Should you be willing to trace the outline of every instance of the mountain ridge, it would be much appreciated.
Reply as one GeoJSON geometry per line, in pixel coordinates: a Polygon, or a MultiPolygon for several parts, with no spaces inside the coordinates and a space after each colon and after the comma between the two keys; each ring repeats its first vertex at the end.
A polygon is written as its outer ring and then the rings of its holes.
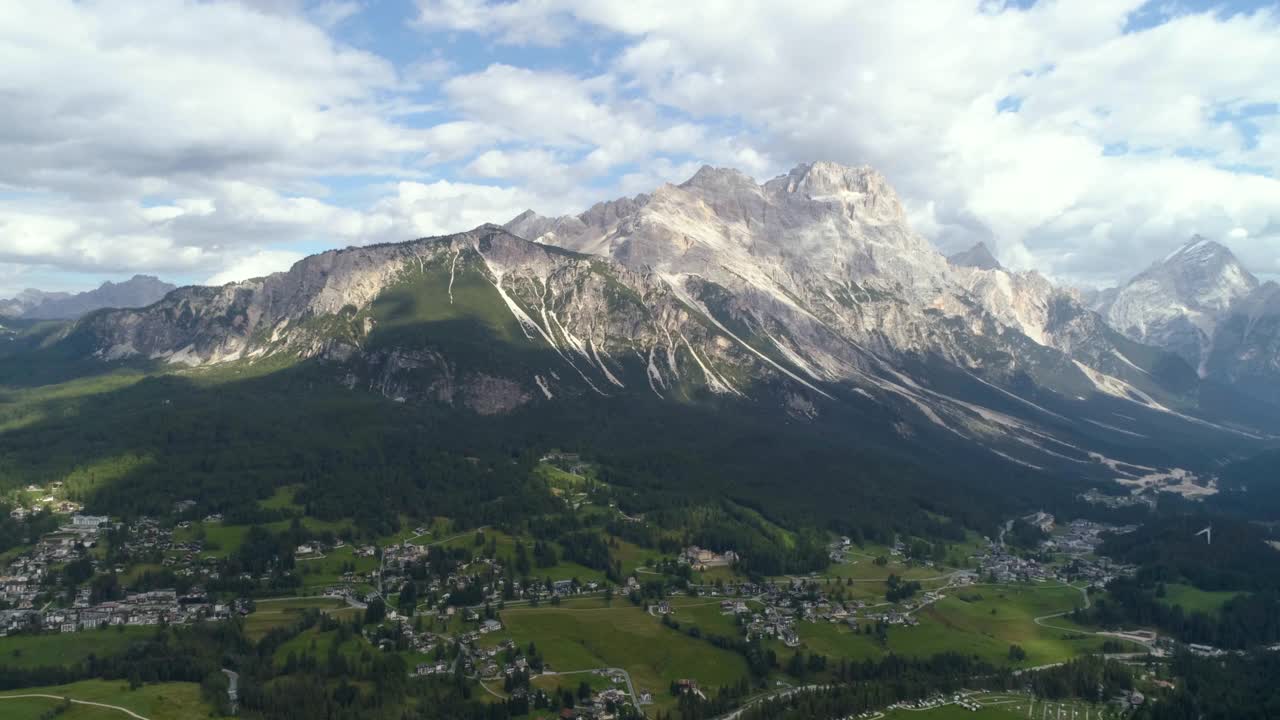
{"type": "Polygon", "coordinates": [[[1275,282],[1262,283],[1250,273],[1224,244],[1196,235],[1123,285],[1097,294],[1093,306],[1117,330],[1137,341],[1161,347],[1175,353],[1192,365],[1201,377],[1240,386],[1248,392],[1274,403],[1280,401],[1280,358],[1280,323],[1275,322],[1275,282]]]}
{"type": "Polygon", "coordinates": [[[34,289],[27,289],[14,298],[0,301],[0,316],[15,317],[36,320],[57,320],[74,319],[92,311],[110,307],[129,308],[150,305],[178,286],[161,281],[157,276],[137,274],[128,280],[118,283],[106,280],[97,288],[79,293],[57,292],[51,293],[34,289]]]}
{"type": "Polygon", "coordinates": [[[761,184],[739,172],[706,167],[685,183],[596,205],[580,215],[548,219],[526,211],[503,226],[488,224],[454,235],[327,251],[301,260],[286,272],[215,288],[181,287],[147,308],[97,311],[74,323],[57,345],[101,363],[141,363],[161,369],[284,360],[315,364],[338,386],[375,393],[393,401],[498,416],[534,408],[597,402],[748,405],[787,422],[837,424],[868,439],[872,424],[902,450],[963,446],[1025,470],[1145,483],[1172,476],[1175,462],[1207,473],[1215,458],[1256,442],[1271,429],[1266,411],[1239,416],[1177,356],[1132,341],[1112,329],[1075,294],[1036,273],[956,266],[908,226],[901,203],[883,176],[873,170],[813,162],[761,184]]]}

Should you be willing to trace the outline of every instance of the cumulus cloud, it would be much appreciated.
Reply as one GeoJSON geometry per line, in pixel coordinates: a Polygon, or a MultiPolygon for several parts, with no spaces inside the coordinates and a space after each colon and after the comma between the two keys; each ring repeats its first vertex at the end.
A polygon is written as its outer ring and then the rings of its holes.
{"type": "Polygon", "coordinates": [[[420,33],[421,47],[395,46],[386,32],[344,33],[370,16],[356,0],[113,3],[52,1],[0,8],[0,150],[0,273],[11,284],[31,268],[87,274],[144,270],[219,281],[278,269],[305,248],[400,240],[500,222],[529,207],[552,215],[687,178],[702,162],[735,167],[762,179],[815,158],[875,165],[899,188],[915,227],[947,251],[985,239],[1007,263],[1090,285],[1119,281],[1196,232],[1226,240],[1259,273],[1280,273],[1280,72],[1280,10],[1190,12],[1138,0],[1103,3],[930,1],[815,0],[804,4],[598,0],[415,0],[402,22],[420,33]],[[372,38],[357,48],[341,37],[372,38]]]}
{"type": "MultiPolygon", "coordinates": [[[[472,0],[464,4],[467,27],[501,42],[536,13],[547,42],[571,42],[567,29],[579,24],[627,38],[609,70],[620,85],[641,88],[645,99],[690,118],[692,143],[708,118],[739,117],[737,143],[788,163],[820,158],[877,165],[898,185],[921,228],[947,250],[981,239],[1000,247],[1010,261],[1086,282],[1113,282],[1197,231],[1224,237],[1235,227],[1247,228],[1255,242],[1237,249],[1265,264],[1256,249],[1280,250],[1280,185],[1277,181],[1275,104],[1280,98],[1280,21],[1274,8],[1244,13],[1162,11],[1139,0],[1086,4],[1044,0],[1026,8],[961,0],[918,2],[816,2],[793,5],[656,1],[639,6],[620,0],[472,0]]],[[[439,4],[422,2],[424,23],[439,4]]]]}
{"type": "Polygon", "coordinates": [[[305,256],[301,253],[284,250],[258,250],[233,260],[221,271],[206,279],[203,284],[216,286],[269,275],[276,272],[284,271],[305,256]]]}

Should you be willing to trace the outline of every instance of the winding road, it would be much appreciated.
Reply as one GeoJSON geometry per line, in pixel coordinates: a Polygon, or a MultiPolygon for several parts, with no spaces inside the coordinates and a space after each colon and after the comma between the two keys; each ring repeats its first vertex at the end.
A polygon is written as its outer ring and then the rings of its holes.
{"type": "MultiPolygon", "coordinates": [[[[1148,641],[1130,633],[1103,631],[1092,631],[1051,624],[1045,621],[1066,616],[1075,610],[1066,611],[1039,616],[1032,620],[1036,624],[1043,627],[1075,633],[1114,638],[1127,641],[1144,647],[1148,653],[1157,653],[1155,637],[1148,641]]],[[[1083,609],[1088,610],[1091,606],[1091,600],[1086,589],[1071,585],[1066,585],[1076,589],[1081,592],[1084,602],[1083,609]]],[[[1106,656],[1115,658],[1128,657],[1143,654],[1141,653],[1119,653],[1106,656]]],[[[1022,672],[1053,667],[1062,663],[1040,667],[1030,668],[1018,672],[1022,672]]]]}
{"type": "Polygon", "coordinates": [[[83,705],[96,707],[118,711],[138,720],[151,720],[148,718],[138,714],[124,707],[90,701],[83,701],[56,695],[48,694],[30,693],[32,694],[8,695],[0,696],[0,700],[31,698],[42,698],[55,700],[59,701],[66,700],[73,704],[83,705]]]}

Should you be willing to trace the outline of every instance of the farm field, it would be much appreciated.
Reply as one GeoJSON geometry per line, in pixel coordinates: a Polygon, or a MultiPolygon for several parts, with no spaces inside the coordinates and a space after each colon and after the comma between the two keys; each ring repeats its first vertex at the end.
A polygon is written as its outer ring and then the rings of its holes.
{"type": "Polygon", "coordinates": [[[91,655],[106,657],[123,652],[132,642],[146,638],[154,633],[156,629],[136,626],[119,626],[83,632],[33,635],[29,634],[0,637],[0,667],[17,668],[27,668],[47,666],[63,666],[78,663],[91,655]]]}
{"type": "Polygon", "coordinates": [[[1212,614],[1217,612],[1228,601],[1243,593],[1232,591],[1205,591],[1190,585],[1182,584],[1168,584],[1167,589],[1167,594],[1163,601],[1168,604],[1181,606],[1186,612],[1200,611],[1212,614]]]}
{"type": "MultiPolygon", "coordinates": [[[[339,632],[335,630],[322,632],[317,628],[311,628],[280,645],[272,657],[277,666],[282,666],[287,660],[291,652],[297,659],[308,654],[322,660],[328,656],[330,649],[339,639],[339,632]]],[[[369,657],[376,650],[364,637],[357,635],[350,635],[346,641],[339,644],[337,649],[350,663],[357,664],[365,657],[369,657]]]]}
{"type": "MultiPolygon", "coordinates": [[[[739,637],[740,631],[736,624],[734,615],[722,613],[720,606],[721,601],[730,598],[683,597],[670,599],[670,604],[674,611],[672,619],[680,624],[682,630],[686,630],[691,626],[697,626],[704,636],[711,634],[729,637],[739,637]]],[[[757,611],[763,607],[759,602],[747,600],[748,607],[757,611]]]]}
{"type": "Polygon", "coordinates": [[[295,598],[275,600],[259,600],[254,611],[247,616],[245,626],[246,635],[255,641],[263,637],[273,628],[287,626],[301,616],[306,609],[315,608],[327,613],[335,614],[342,618],[358,611],[348,608],[345,602],[339,599],[322,597],[313,598],[295,598]]]}
{"type": "Polygon", "coordinates": [[[1038,626],[1034,621],[1035,617],[1070,609],[1082,601],[1078,590],[1062,586],[1029,585],[1025,586],[975,586],[959,591],[950,589],[946,598],[916,613],[920,623],[917,627],[894,626],[889,629],[887,645],[882,646],[873,635],[853,632],[845,623],[799,623],[798,632],[806,649],[833,657],[872,658],[892,652],[902,655],[922,657],[942,652],[975,654],[995,664],[1008,664],[1009,645],[1020,644],[1028,656],[1019,666],[1032,666],[1061,661],[1080,654],[1100,649],[1103,638],[1087,635],[1076,635],[1066,630],[1038,626]],[[961,593],[970,600],[960,600],[961,593]]]}
{"type": "MultiPolygon", "coordinates": [[[[136,690],[130,690],[126,681],[114,681],[88,680],[65,685],[0,692],[0,716],[10,720],[38,720],[42,714],[58,707],[60,700],[37,698],[3,699],[8,696],[35,694],[46,694],[123,707],[152,720],[182,720],[209,717],[211,709],[201,698],[199,685],[192,683],[158,683],[144,685],[136,690]]],[[[129,716],[117,710],[89,706],[73,705],[72,709],[58,717],[73,720],[128,720],[129,716]]]]}
{"type": "MultiPolygon", "coordinates": [[[[226,557],[238,551],[250,529],[251,525],[228,525],[221,522],[211,522],[197,521],[191,523],[188,527],[175,529],[174,540],[178,542],[187,542],[198,539],[203,535],[205,550],[201,553],[201,557],[226,557]]],[[[332,522],[304,516],[300,521],[305,527],[313,532],[319,533],[329,530],[336,534],[351,527],[349,522],[332,522]]],[[[289,528],[289,519],[263,524],[262,527],[276,533],[289,528]]]]}
{"type": "Polygon", "coordinates": [[[622,668],[629,672],[638,691],[651,691],[658,706],[671,700],[668,690],[671,681],[683,678],[695,679],[706,689],[738,682],[748,671],[744,660],[737,654],[717,648],[705,641],[664,626],[658,619],[625,601],[615,600],[611,608],[599,600],[581,600],[561,607],[513,608],[502,612],[505,631],[489,635],[489,642],[497,643],[509,636],[523,648],[533,641],[553,671],[562,672],[610,667],[622,668]]]}
{"type": "Polygon", "coordinates": [[[318,592],[329,586],[341,583],[344,568],[349,569],[358,574],[371,572],[379,567],[379,560],[374,557],[359,557],[355,555],[355,549],[351,544],[328,551],[324,557],[317,557],[306,559],[298,559],[295,563],[295,569],[299,574],[305,591],[318,592]]]}
{"type": "MultiPolygon", "coordinates": [[[[551,581],[577,579],[584,583],[589,581],[604,582],[604,573],[573,562],[562,560],[555,565],[548,567],[532,567],[529,576],[541,580],[548,577],[551,581]]],[[[514,565],[516,538],[495,529],[487,529],[482,531],[485,543],[493,542],[495,546],[495,553],[505,564],[514,565]]],[[[483,549],[475,546],[475,533],[465,532],[442,543],[445,547],[466,548],[474,550],[483,549]]],[[[523,543],[531,554],[533,541],[526,539],[523,543]]],[[[557,552],[562,555],[562,550],[556,545],[557,552]]]]}

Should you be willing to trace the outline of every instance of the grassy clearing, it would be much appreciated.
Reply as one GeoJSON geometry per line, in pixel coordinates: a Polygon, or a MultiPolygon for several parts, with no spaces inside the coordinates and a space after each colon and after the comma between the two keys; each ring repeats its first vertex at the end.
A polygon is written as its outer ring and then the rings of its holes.
{"type": "Polygon", "coordinates": [[[617,601],[609,608],[600,600],[584,600],[560,607],[512,608],[501,613],[506,629],[495,641],[509,636],[523,647],[534,641],[551,669],[560,672],[618,666],[629,672],[638,690],[649,690],[660,703],[669,696],[668,689],[671,681],[682,678],[694,678],[706,689],[734,683],[747,673],[745,661],[737,654],[716,648],[707,642],[663,626],[658,619],[624,601],[617,601]]]}
{"type": "Polygon", "coordinates": [[[105,657],[121,653],[133,642],[144,639],[154,633],[156,629],[134,626],[118,626],[109,628],[83,632],[58,634],[18,635],[0,638],[0,667],[23,668],[72,665],[81,662],[90,655],[105,657]]]}
{"type": "Polygon", "coordinates": [[[206,523],[200,521],[191,523],[188,527],[174,529],[174,542],[189,542],[201,539],[206,549],[199,555],[203,557],[225,557],[236,553],[243,543],[249,529],[248,525],[225,525],[219,522],[206,523]]]}
{"type": "Polygon", "coordinates": [[[1062,661],[1081,654],[1098,651],[1104,638],[1040,626],[1033,621],[1035,617],[1071,609],[1082,602],[1079,592],[1066,586],[1029,585],[1025,586],[975,586],[959,592],[953,589],[948,596],[916,614],[921,624],[915,627],[891,626],[886,644],[879,643],[873,635],[854,631],[843,623],[800,623],[797,631],[808,650],[830,656],[858,659],[879,657],[890,652],[908,656],[923,657],[943,652],[974,654],[995,664],[1007,664],[1010,645],[1021,645],[1028,657],[1019,666],[1032,666],[1062,661]]]}
{"type": "Polygon", "coordinates": [[[353,567],[356,574],[368,573],[378,568],[379,562],[375,557],[357,557],[351,545],[329,551],[323,558],[300,560],[296,562],[296,569],[302,579],[304,589],[315,590],[341,583],[344,566],[353,567]]]}
{"type": "Polygon", "coordinates": [[[530,683],[534,688],[542,689],[550,694],[562,689],[576,693],[579,686],[582,682],[586,682],[594,692],[615,688],[626,690],[625,683],[614,683],[607,678],[598,674],[588,672],[563,675],[541,675],[531,678],[530,683]]]}
{"type": "Polygon", "coordinates": [[[1170,605],[1180,605],[1186,612],[1201,611],[1211,614],[1217,613],[1226,602],[1242,594],[1236,591],[1205,591],[1190,585],[1180,584],[1169,584],[1167,588],[1167,595],[1162,601],[1170,605]]]}
{"type": "MultiPolygon", "coordinates": [[[[726,614],[721,611],[720,602],[725,598],[675,598],[669,601],[674,611],[673,618],[680,623],[682,631],[696,625],[704,635],[713,634],[732,638],[741,635],[733,614],[726,614]]],[[[759,610],[762,606],[758,603],[748,602],[749,607],[759,610]]]]}
{"type": "Polygon", "coordinates": [[[881,566],[874,562],[875,554],[867,553],[870,557],[860,554],[851,556],[851,562],[841,563],[833,563],[821,576],[845,579],[883,581],[891,574],[895,574],[904,579],[911,580],[922,580],[946,575],[950,570],[937,567],[929,567],[917,564],[909,565],[897,558],[890,558],[887,565],[881,566]]]}
{"type": "MultiPolygon", "coordinates": [[[[516,538],[495,529],[487,529],[482,532],[485,543],[477,547],[474,533],[465,533],[441,543],[446,547],[468,549],[478,553],[491,541],[495,544],[495,554],[505,565],[514,566],[516,538]]],[[[532,567],[529,574],[534,579],[541,580],[548,578],[554,581],[576,579],[584,583],[589,581],[604,582],[604,573],[579,564],[562,560],[552,567],[532,567]]],[[[526,549],[531,557],[533,540],[523,539],[526,549]]],[[[563,550],[557,544],[551,543],[556,547],[558,555],[563,555],[563,550]]]]}
{"type": "Polygon", "coordinates": [[[622,564],[622,572],[624,577],[633,574],[638,567],[649,567],[656,563],[663,556],[658,550],[643,548],[632,543],[618,539],[616,548],[611,549],[612,556],[622,564]]]}
{"type": "Polygon", "coordinates": [[[550,487],[565,490],[581,490],[586,486],[588,478],[565,471],[549,463],[543,462],[534,467],[534,474],[547,482],[550,487]]]}
{"type": "Polygon", "coordinates": [[[290,485],[276,488],[272,496],[259,502],[259,505],[265,509],[292,510],[301,510],[304,508],[295,502],[296,493],[301,489],[301,485],[290,485]]]}
{"type": "Polygon", "coordinates": [[[327,613],[341,614],[348,608],[344,601],[332,598],[317,597],[276,600],[257,600],[255,611],[247,616],[245,623],[246,636],[256,641],[265,636],[271,629],[292,624],[308,609],[315,608],[327,613]]]}
{"type": "MultiPolygon", "coordinates": [[[[276,651],[273,658],[278,666],[283,664],[291,652],[298,658],[308,654],[322,660],[327,657],[331,647],[337,642],[338,630],[322,632],[317,628],[311,628],[282,644],[276,651]]],[[[358,665],[362,660],[362,656],[370,656],[375,649],[363,636],[354,635],[338,646],[338,651],[351,663],[358,665]]]]}
{"type": "MultiPolygon", "coordinates": [[[[211,522],[195,521],[187,527],[174,529],[174,538],[175,542],[187,542],[202,539],[206,549],[199,555],[203,557],[227,557],[237,552],[242,545],[252,525],[229,525],[219,522],[211,522]]],[[[317,534],[328,530],[337,534],[352,527],[350,521],[327,521],[305,516],[300,521],[304,527],[317,534]]],[[[275,534],[288,528],[291,521],[282,520],[261,525],[275,534]]],[[[277,498],[273,496],[268,502],[277,498]]]]}
{"type": "MultiPolygon", "coordinates": [[[[120,681],[89,680],[66,685],[1,692],[0,697],[39,693],[124,707],[152,720],[187,720],[211,716],[211,708],[201,700],[199,686],[194,683],[159,683],[145,685],[136,690],[130,690],[127,683],[120,681]]],[[[0,700],[0,715],[9,720],[36,720],[44,712],[55,708],[61,702],[56,700],[0,700]]],[[[128,715],[114,710],[76,706],[60,718],[87,720],[108,719],[127,720],[128,715]]]]}

